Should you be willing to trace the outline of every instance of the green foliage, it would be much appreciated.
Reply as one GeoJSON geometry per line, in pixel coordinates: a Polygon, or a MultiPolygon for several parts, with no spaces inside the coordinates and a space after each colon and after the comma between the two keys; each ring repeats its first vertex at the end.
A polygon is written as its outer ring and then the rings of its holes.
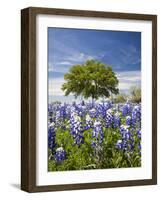
{"type": "Polygon", "coordinates": [[[117,85],[118,87],[118,80],[115,74],[112,69],[112,67],[106,65],[100,62],[93,60],[89,60],[84,63],[85,64],[79,65],[75,65],[71,67],[69,72],[64,75],[65,82],[62,87],[62,90],[65,91],[65,95],[70,95],[68,94],[73,93],[76,97],[80,95],[81,95],[85,98],[93,97],[91,98],[96,99],[100,97],[109,97],[110,93],[117,94],[118,94],[119,91],[117,85]]]}

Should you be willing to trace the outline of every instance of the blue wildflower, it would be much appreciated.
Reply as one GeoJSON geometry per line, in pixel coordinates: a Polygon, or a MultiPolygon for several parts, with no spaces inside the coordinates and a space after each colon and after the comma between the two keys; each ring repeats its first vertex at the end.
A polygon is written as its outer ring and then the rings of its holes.
{"type": "Polygon", "coordinates": [[[136,107],[135,105],[132,111],[132,124],[135,128],[137,125],[137,123],[139,128],[141,125],[141,106],[137,105],[136,107]]]}
{"type": "Polygon", "coordinates": [[[92,146],[94,149],[97,145],[96,141],[92,141],[91,147],[92,146]]]}
{"type": "Polygon", "coordinates": [[[116,148],[121,150],[123,148],[123,144],[122,140],[118,140],[116,144],[116,148]]]}
{"type": "Polygon", "coordinates": [[[91,108],[93,109],[89,110],[89,114],[91,118],[95,118],[96,116],[96,109],[95,108],[91,108]]]}
{"type": "Polygon", "coordinates": [[[130,116],[126,116],[126,125],[129,126],[131,125],[131,117],[130,116]]]}
{"type": "Polygon", "coordinates": [[[86,125],[85,129],[87,130],[93,127],[93,122],[90,116],[87,114],[86,117],[86,125]]]}
{"type": "Polygon", "coordinates": [[[131,105],[128,103],[127,103],[123,105],[122,109],[122,113],[124,117],[125,117],[125,116],[130,114],[132,109],[131,105]]]}
{"type": "Polygon", "coordinates": [[[141,130],[138,130],[137,133],[138,138],[141,138],[141,130]]]}
{"type": "Polygon", "coordinates": [[[100,143],[102,143],[104,136],[102,125],[100,121],[95,121],[94,124],[93,132],[92,133],[92,137],[97,139],[99,142],[100,143]]]}
{"type": "Polygon", "coordinates": [[[127,151],[131,151],[134,147],[134,140],[128,128],[129,128],[129,126],[125,126],[123,124],[120,128],[120,131],[122,138],[123,139],[118,141],[120,142],[116,144],[116,146],[119,150],[120,149],[127,151]]]}
{"type": "Polygon", "coordinates": [[[118,112],[114,115],[114,120],[113,127],[115,128],[119,127],[121,122],[120,115],[118,112]]]}
{"type": "Polygon", "coordinates": [[[113,121],[113,117],[112,112],[113,111],[109,110],[106,112],[105,123],[106,128],[108,128],[112,125],[113,121]]]}
{"type": "Polygon", "coordinates": [[[66,159],[66,153],[64,149],[62,148],[64,147],[59,147],[58,149],[57,147],[55,154],[54,155],[55,159],[57,162],[61,162],[66,159]]]}
{"type": "Polygon", "coordinates": [[[52,152],[53,152],[55,145],[55,135],[56,137],[55,129],[55,125],[53,121],[50,125],[49,123],[48,130],[48,147],[51,151],[52,152]]]}
{"type": "Polygon", "coordinates": [[[81,119],[77,114],[78,113],[73,112],[72,114],[71,112],[70,125],[70,132],[73,136],[75,145],[76,144],[80,144],[83,143],[83,131],[81,119]]]}

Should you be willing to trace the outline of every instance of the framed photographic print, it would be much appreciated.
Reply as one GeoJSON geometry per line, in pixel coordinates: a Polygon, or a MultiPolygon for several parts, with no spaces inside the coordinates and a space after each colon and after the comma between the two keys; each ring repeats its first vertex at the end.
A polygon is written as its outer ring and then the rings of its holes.
{"type": "Polygon", "coordinates": [[[157,184],[157,15],[151,15],[89,11],[31,7],[21,10],[21,114],[21,189],[30,192],[84,189],[145,185],[152,185],[157,184]]]}

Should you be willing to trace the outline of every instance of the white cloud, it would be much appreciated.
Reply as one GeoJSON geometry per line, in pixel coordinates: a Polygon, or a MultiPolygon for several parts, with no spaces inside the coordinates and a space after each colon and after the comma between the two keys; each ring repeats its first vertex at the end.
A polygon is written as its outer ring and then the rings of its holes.
{"type": "Polygon", "coordinates": [[[68,61],[60,61],[62,62],[58,62],[57,64],[62,65],[71,65],[72,63],[68,61]]]}
{"type": "Polygon", "coordinates": [[[56,96],[54,95],[59,96],[63,96],[64,94],[64,93],[61,89],[62,86],[64,82],[65,82],[63,78],[52,78],[54,79],[49,79],[49,87],[48,85],[49,89],[49,96],[56,96]]]}
{"type": "Polygon", "coordinates": [[[127,71],[123,72],[118,72],[117,75],[119,82],[119,89],[122,90],[127,90],[132,86],[137,85],[138,87],[141,83],[141,71],[127,71]]]}
{"type": "Polygon", "coordinates": [[[49,62],[49,72],[59,72],[64,73],[68,72],[69,68],[74,65],[76,64],[80,64],[86,61],[87,60],[95,59],[93,58],[95,57],[91,55],[87,55],[83,53],[74,53],[69,56],[64,57],[61,61],[49,62]]]}
{"type": "Polygon", "coordinates": [[[64,66],[62,65],[61,67],[59,63],[59,65],[54,65],[51,63],[49,63],[49,67],[48,71],[51,72],[57,72],[64,73],[68,72],[69,68],[70,67],[64,66]]]}
{"type": "Polygon", "coordinates": [[[74,64],[78,63],[77,64],[87,61],[86,60],[94,59],[94,56],[86,54],[82,52],[73,52],[71,55],[65,58],[67,61],[72,63],[74,64]]]}

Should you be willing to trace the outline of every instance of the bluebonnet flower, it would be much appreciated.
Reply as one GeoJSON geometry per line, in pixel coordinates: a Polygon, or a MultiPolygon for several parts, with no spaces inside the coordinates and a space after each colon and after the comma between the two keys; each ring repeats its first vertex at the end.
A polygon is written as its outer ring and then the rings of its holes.
{"type": "Polygon", "coordinates": [[[121,150],[123,147],[123,141],[122,140],[118,140],[116,144],[116,148],[121,150]]]}
{"type": "Polygon", "coordinates": [[[121,122],[120,116],[121,115],[117,112],[114,116],[113,120],[114,119],[113,127],[115,128],[119,127],[121,122]]]}
{"type": "Polygon", "coordinates": [[[96,109],[95,108],[91,108],[93,109],[89,110],[89,114],[91,118],[95,118],[96,116],[96,109]]]}
{"type": "Polygon", "coordinates": [[[128,128],[130,127],[128,126],[122,125],[120,128],[120,132],[122,136],[122,138],[126,140],[130,139],[131,135],[130,132],[128,128]]]}
{"type": "Polygon", "coordinates": [[[96,116],[94,117],[99,118],[105,118],[106,116],[107,109],[108,110],[113,107],[112,106],[111,102],[102,102],[104,103],[99,103],[95,105],[96,112],[96,116]]]}
{"type": "Polygon", "coordinates": [[[86,108],[88,111],[92,109],[93,107],[91,102],[87,102],[89,103],[86,103],[86,108]]]}
{"type": "Polygon", "coordinates": [[[64,149],[62,148],[64,147],[59,147],[58,149],[57,147],[55,154],[54,155],[55,159],[57,162],[61,162],[65,160],[66,158],[66,153],[64,149]]]}
{"type": "Polygon", "coordinates": [[[54,118],[55,124],[57,127],[60,126],[58,127],[62,126],[62,120],[60,110],[58,110],[57,112],[56,110],[55,116],[55,120],[54,118]]]}
{"type": "Polygon", "coordinates": [[[55,122],[55,118],[54,117],[55,115],[54,110],[54,106],[51,104],[49,104],[48,107],[48,118],[50,123],[55,122]]]}
{"type": "Polygon", "coordinates": [[[106,101],[108,102],[103,102],[103,105],[106,111],[113,108],[113,103],[110,101],[106,101]]]}
{"type": "Polygon", "coordinates": [[[132,111],[132,125],[135,127],[138,123],[138,127],[142,126],[141,125],[141,106],[137,105],[136,107],[135,105],[132,111]]]}
{"type": "Polygon", "coordinates": [[[109,128],[112,124],[113,123],[113,119],[112,110],[110,109],[108,110],[107,110],[105,119],[103,120],[105,120],[105,124],[106,128],[109,128]]]}
{"type": "Polygon", "coordinates": [[[134,148],[134,140],[128,128],[130,127],[128,126],[123,125],[120,127],[120,131],[122,138],[122,140],[118,140],[116,144],[116,148],[121,149],[119,150],[130,151],[134,148]]]}
{"type": "Polygon", "coordinates": [[[72,107],[72,111],[76,113],[77,113],[77,115],[81,117],[83,112],[82,106],[78,104],[75,103],[72,107]]]}
{"type": "Polygon", "coordinates": [[[104,111],[105,113],[104,108],[102,105],[103,104],[98,103],[100,104],[96,104],[95,108],[96,110],[95,117],[97,118],[103,116],[105,114],[104,111]]]}
{"type": "Polygon", "coordinates": [[[68,119],[69,120],[71,116],[71,106],[70,105],[66,105],[66,119],[68,119]]]}
{"type": "Polygon", "coordinates": [[[90,116],[87,114],[86,117],[86,125],[85,129],[87,130],[93,127],[93,122],[90,116]]]}
{"type": "Polygon", "coordinates": [[[71,112],[70,125],[70,131],[73,136],[74,140],[74,142],[75,144],[79,144],[83,143],[83,131],[81,119],[77,114],[78,113],[73,112],[72,114],[71,112]]]}
{"type": "Polygon", "coordinates": [[[62,106],[61,106],[59,110],[61,112],[59,114],[60,118],[65,119],[66,117],[66,105],[62,106]]]}
{"type": "Polygon", "coordinates": [[[91,147],[92,146],[94,149],[97,145],[96,141],[92,141],[91,147]]]}
{"type": "Polygon", "coordinates": [[[101,145],[102,141],[103,142],[104,135],[102,125],[100,121],[95,121],[94,124],[93,132],[92,133],[92,137],[97,139],[101,145]]]}
{"type": "Polygon", "coordinates": [[[55,125],[53,121],[50,125],[49,123],[48,130],[48,147],[51,151],[52,152],[53,152],[55,145],[55,135],[56,137],[55,129],[55,125]]]}
{"type": "Polygon", "coordinates": [[[51,117],[52,117],[53,113],[52,106],[50,103],[48,106],[48,116],[51,117]]]}
{"type": "Polygon", "coordinates": [[[131,125],[131,117],[130,116],[126,116],[126,125],[129,126],[131,125]]]}
{"type": "Polygon", "coordinates": [[[141,138],[141,130],[138,130],[137,133],[138,138],[141,138]]]}
{"type": "Polygon", "coordinates": [[[122,114],[125,118],[125,116],[130,114],[132,109],[131,105],[128,103],[127,103],[123,105],[122,110],[122,114]]]}
{"type": "Polygon", "coordinates": [[[73,106],[70,106],[70,116],[74,114],[78,114],[75,106],[71,105],[73,106]]]}

